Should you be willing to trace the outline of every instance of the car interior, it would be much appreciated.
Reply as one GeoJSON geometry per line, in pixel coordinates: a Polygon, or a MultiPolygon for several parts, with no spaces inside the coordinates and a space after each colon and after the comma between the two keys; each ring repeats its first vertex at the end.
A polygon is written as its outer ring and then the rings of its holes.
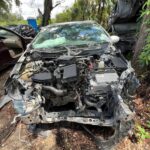
{"type": "Polygon", "coordinates": [[[12,58],[16,58],[20,56],[21,56],[21,55],[23,52],[23,47],[22,42],[20,38],[21,37],[19,37],[11,32],[8,31],[3,29],[0,29],[0,38],[1,40],[4,44],[9,50],[9,53],[12,58]]]}

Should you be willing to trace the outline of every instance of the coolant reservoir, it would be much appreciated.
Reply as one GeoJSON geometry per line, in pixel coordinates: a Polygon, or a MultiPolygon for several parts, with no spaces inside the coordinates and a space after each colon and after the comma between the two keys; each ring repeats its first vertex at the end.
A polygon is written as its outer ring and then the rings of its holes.
{"type": "Polygon", "coordinates": [[[104,69],[105,67],[104,61],[99,61],[98,64],[98,69],[104,69]]]}

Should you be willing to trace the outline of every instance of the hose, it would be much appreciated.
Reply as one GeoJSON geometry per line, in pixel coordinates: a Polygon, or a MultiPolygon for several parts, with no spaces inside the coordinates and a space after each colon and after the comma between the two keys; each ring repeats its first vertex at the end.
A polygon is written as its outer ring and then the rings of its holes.
{"type": "Polygon", "coordinates": [[[42,85],[43,89],[51,91],[53,93],[58,96],[64,96],[67,92],[67,90],[63,90],[57,89],[51,86],[43,86],[42,85]]]}

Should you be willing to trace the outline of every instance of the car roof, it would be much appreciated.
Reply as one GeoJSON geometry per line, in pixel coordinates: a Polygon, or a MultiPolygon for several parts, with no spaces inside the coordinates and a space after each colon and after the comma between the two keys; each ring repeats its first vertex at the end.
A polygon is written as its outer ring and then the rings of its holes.
{"type": "Polygon", "coordinates": [[[86,21],[75,21],[69,22],[55,23],[47,26],[44,28],[47,28],[55,26],[67,25],[80,24],[89,24],[98,23],[92,20],[88,20],[86,21]]]}

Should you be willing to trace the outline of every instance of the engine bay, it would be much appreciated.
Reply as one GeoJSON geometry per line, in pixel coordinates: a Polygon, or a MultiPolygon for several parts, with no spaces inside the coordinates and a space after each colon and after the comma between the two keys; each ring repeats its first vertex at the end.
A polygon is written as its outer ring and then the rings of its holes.
{"type": "Polygon", "coordinates": [[[13,99],[14,107],[18,113],[23,117],[23,121],[28,124],[39,123],[50,123],[63,121],[78,122],[76,123],[104,126],[111,126],[121,119],[127,120],[132,117],[132,112],[123,101],[123,97],[127,97],[127,88],[125,87],[127,83],[134,89],[133,84],[128,82],[135,78],[134,71],[129,64],[120,53],[113,55],[112,54],[92,55],[87,57],[83,56],[60,55],[56,57],[48,53],[41,53],[33,50],[30,54],[25,53],[21,59],[20,57],[20,62],[18,72],[12,73],[12,80],[6,84],[7,88],[7,92],[9,96],[13,99]]]}

